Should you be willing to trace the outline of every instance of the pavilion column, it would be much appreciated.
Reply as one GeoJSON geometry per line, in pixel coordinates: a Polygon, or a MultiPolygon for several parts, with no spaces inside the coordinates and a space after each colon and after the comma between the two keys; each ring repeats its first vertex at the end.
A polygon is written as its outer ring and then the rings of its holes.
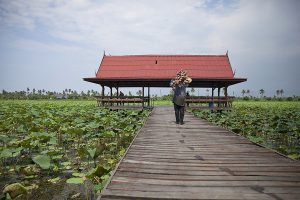
{"type": "Polygon", "coordinates": [[[150,107],[150,87],[148,85],[148,107],[150,107]]]}
{"type": "Polygon", "coordinates": [[[101,96],[102,102],[101,101],[102,105],[103,107],[104,105],[104,101],[103,100],[105,93],[105,88],[103,84],[102,87],[102,96],[101,94],[102,98],[101,96]]]}
{"type": "MultiPolygon", "coordinates": [[[[112,99],[112,87],[110,87],[110,99],[112,99]]],[[[111,101],[111,105],[112,107],[112,103],[111,101]]]]}
{"type": "Polygon", "coordinates": [[[144,87],[142,87],[142,107],[144,107],[144,87]]]}
{"type": "Polygon", "coordinates": [[[224,93],[225,99],[226,100],[225,107],[229,106],[228,105],[228,95],[227,90],[228,86],[227,85],[224,89],[224,93]]]}
{"type": "Polygon", "coordinates": [[[214,92],[215,88],[213,86],[212,91],[212,109],[214,105],[214,92]]]}
{"type": "MultiPolygon", "coordinates": [[[[116,87],[117,93],[117,98],[119,98],[119,87],[116,87]]],[[[117,105],[119,105],[119,102],[117,102],[117,105]]]]}
{"type": "Polygon", "coordinates": [[[220,87],[218,87],[218,92],[217,90],[218,94],[218,107],[220,107],[220,87]]]}
{"type": "Polygon", "coordinates": [[[104,86],[102,84],[101,89],[102,87],[101,96],[104,96],[104,86]]]}

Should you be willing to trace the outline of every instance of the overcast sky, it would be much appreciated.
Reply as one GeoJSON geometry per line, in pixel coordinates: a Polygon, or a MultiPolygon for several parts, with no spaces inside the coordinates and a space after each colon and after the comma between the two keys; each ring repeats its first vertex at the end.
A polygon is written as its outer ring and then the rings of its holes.
{"type": "MultiPolygon", "coordinates": [[[[273,96],[277,89],[283,89],[286,95],[300,95],[299,79],[300,65],[300,0],[253,0],[249,1],[225,0],[106,0],[93,1],[83,0],[0,0],[0,89],[11,91],[31,88],[61,91],[66,88],[75,89],[79,91],[92,89],[100,90],[99,85],[85,82],[81,78],[94,76],[105,50],[106,54],[117,55],[140,54],[225,54],[228,49],[232,67],[236,72],[236,76],[249,78],[247,82],[230,87],[230,95],[234,92],[238,96],[242,89],[249,89],[252,95],[258,95],[260,89],[264,89],[267,96],[273,96]]],[[[154,92],[160,93],[161,89],[154,92]]]]}

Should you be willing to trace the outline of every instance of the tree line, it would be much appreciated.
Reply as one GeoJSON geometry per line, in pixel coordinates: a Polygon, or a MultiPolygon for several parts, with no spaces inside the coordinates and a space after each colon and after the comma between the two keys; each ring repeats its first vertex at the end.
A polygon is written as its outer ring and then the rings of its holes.
{"type": "MultiPolygon", "coordinates": [[[[34,88],[30,89],[28,86],[26,90],[10,92],[5,90],[0,91],[0,99],[18,99],[23,100],[27,99],[31,100],[42,99],[73,99],[92,100],[96,96],[101,95],[101,93],[97,91],[93,90],[83,91],[78,92],[78,91],[70,89],[65,89],[61,92],[53,91],[47,91],[44,89],[40,89],[38,90],[34,88]]],[[[284,89],[279,89],[275,91],[274,97],[266,97],[264,88],[259,90],[260,97],[256,97],[252,95],[250,89],[244,89],[241,91],[242,97],[237,97],[237,99],[250,100],[250,99],[255,100],[261,99],[270,100],[276,99],[279,100],[300,100],[300,97],[296,96],[290,97],[284,97],[284,89]]],[[[151,96],[155,99],[164,100],[170,100],[173,94],[171,89],[170,93],[159,98],[157,95],[151,96]]],[[[195,88],[191,88],[189,91],[189,95],[193,96],[197,96],[195,88]]],[[[211,94],[209,89],[206,89],[206,96],[210,96],[211,94]]],[[[141,96],[143,91],[139,90],[136,93],[137,96],[141,96]]],[[[128,96],[134,96],[129,90],[128,96]]],[[[112,96],[117,96],[116,91],[112,96]]],[[[111,95],[108,93],[104,95],[111,95]]]]}
{"type": "Polygon", "coordinates": [[[26,90],[18,91],[11,92],[4,90],[0,93],[0,99],[18,99],[23,100],[28,99],[32,100],[41,99],[93,99],[94,97],[95,96],[100,95],[98,91],[93,90],[89,90],[85,92],[84,91],[78,92],[76,90],[68,89],[64,89],[64,90],[60,92],[54,91],[47,91],[43,89],[38,90],[34,88],[32,89],[28,88],[26,90]]]}

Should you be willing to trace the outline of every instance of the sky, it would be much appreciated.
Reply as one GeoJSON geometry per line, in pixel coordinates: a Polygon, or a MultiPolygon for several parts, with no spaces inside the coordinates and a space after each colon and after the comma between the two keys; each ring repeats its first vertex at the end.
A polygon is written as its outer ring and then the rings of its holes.
{"type": "MultiPolygon", "coordinates": [[[[300,95],[299,79],[300,71],[300,1],[296,0],[171,0],[69,0],[0,0],[0,89],[9,91],[24,90],[30,88],[60,91],[69,88],[79,91],[96,90],[100,91],[99,85],[82,81],[82,77],[93,77],[101,61],[104,51],[107,55],[158,54],[186,54],[223,55],[228,51],[230,61],[236,77],[248,78],[247,82],[229,87],[229,94],[240,95],[243,89],[250,90],[250,95],[259,96],[259,90],[264,88],[266,96],[274,96],[277,89],[283,89],[285,96],[300,95]]],[[[161,89],[152,89],[152,94],[168,94],[169,88],[161,89]]],[[[200,95],[206,93],[204,89],[196,90],[200,95]]],[[[125,94],[130,90],[124,89],[125,94]]]]}

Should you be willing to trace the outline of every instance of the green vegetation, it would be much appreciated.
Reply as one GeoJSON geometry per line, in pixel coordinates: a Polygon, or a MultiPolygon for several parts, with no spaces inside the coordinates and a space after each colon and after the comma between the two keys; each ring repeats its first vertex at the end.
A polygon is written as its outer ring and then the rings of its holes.
{"type": "Polygon", "coordinates": [[[26,195],[26,199],[48,199],[60,193],[68,197],[75,199],[91,199],[95,193],[101,191],[109,177],[111,172],[125,152],[136,133],[141,128],[150,111],[122,110],[114,111],[107,109],[102,109],[97,107],[95,101],[73,101],[69,100],[55,101],[2,101],[0,103],[0,187],[4,189],[4,193],[0,194],[0,199],[5,199],[22,195],[26,195]]]}
{"type": "Polygon", "coordinates": [[[91,100],[95,100],[94,96],[99,95],[100,95],[99,92],[93,90],[89,90],[86,92],[82,91],[78,92],[75,90],[70,89],[66,89],[61,92],[53,91],[46,91],[45,89],[39,90],[27,88],[27,90],[10,92],[3,90],[0,93],[0,99],[9,100],[9,99],[14,100],[31,100],[52,99],[70,99],[91,100]]]}
{"type": "Polygon", "coordinates": [[[200,111],[194,110],[193,112],[196,116],[209,121],[233,131],[234,132],[245,136],[254,142],[261,144],[264,146],[271,148],[292,158],[300,160],[300,102],[274,102],[241,102],[234,102],[234,109],[230,112],[213,112],[206,110],[200,111]]]}
{"type": "Polygon", "coordinates": [[[172,106],[173,104],[171,100],[155,100],[154,102],[154,106],[172,106]]]}

